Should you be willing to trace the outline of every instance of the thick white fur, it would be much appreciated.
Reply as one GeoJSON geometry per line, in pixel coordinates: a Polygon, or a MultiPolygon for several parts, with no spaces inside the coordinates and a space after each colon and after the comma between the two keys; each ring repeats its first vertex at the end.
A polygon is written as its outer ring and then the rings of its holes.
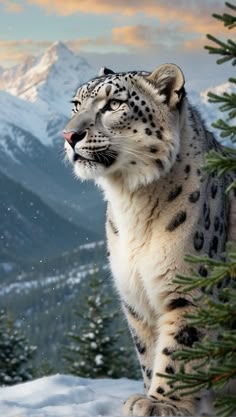
{"type": "MultiPolygon", "coordinates": [[[[120,114],[132,112],[124,102],[116,112],[103,114],[99,127],[100,135],[103,146],[119,152],[117,160],[109,169],[98,164],[79,162],[74,164],[74,173],[83,179],[93,179],[102,189],[108,204],[107,222],[106,226],[111,268],[117,290],[124,304],[131,306],[140,319],[126,311],[130,327],[147,346],[146,352],[140,356],[141,363],[153,371],[153,375],[149,380],[144,370],[147,397],[137,396],[126,403],[125,415],[149,415],[150,408],[160,415],[190,415],[195,412],[196,406],[194,398],[190,396],[177,403],[172,400],[166,403],[152,403],[152,396],[163,401],[162,395],[157,394],[157,387],[164,387],[166,393],[168,388],[165,380],[156,376],[156,372],[165,372],[166,366],[170,365],[176,369],[177,364],[161,352],[167,347],[178,348],[175,336],[186,323],[184,315],[191,308],[168,310],[169,303],[176,297],[183,297],[192,302],[195,293],[184,294],[173,280],[177,273],[189,274],[189,266],[182,260],[187,252],[195,253],[193,242],[194,231],[201,229],[202,208],[209,188],[209,177],[202,178],[197,174],[203,163],[204,153],[208,146],[203,124],[185,98],[180,111],[175,107],[179,96],[174,89],[169,105],[164,103],[165,96],[155,80],[157,71],[154,78],[134,75],[133,80],[141,102],[144,98],[150,108],[155,108],[154,122],[163,128],[161,141],[153,135],[145,135],[145,127],[141,119],[133,122],[133,129],[119,128],[120,114]],[[179,211],[186,213],[186,218],[182,225],[169,231],[168,226],[179,211]],[[177,185],[182,187],[181,195],[172,201],[168,200],[169,192],[177,185]],[[163,164],[162,169],[158,167],[156,155],[150,153],[150,147],[158,146],[158,156],[163,164]],[[189,194],[200,191],[199,200],[194,205],[189,198],[189,194]],[[190,115],[195,113],[195,124],[198,130],[198,136],[194,131],[190,115]],[[186,166],[190,166],[191,171],[187,173],[186,166]],[[138,133],[132,133],[134,126],[138,133]],[[114,227],[119,232],[114,234],[114,227]]],[[[106,90],[106,80],[99,91],[94,90],[96,99],[85,98],[78,116],[85,114],[96,114],[104,105],[106,90]]],[[[77,152],[90,158],[94,151],[88,150],[88,138],[78,143],[77,152]]],[[[219,214],[220,201],[216,198],[210,205],[212,219],[219,214]]],[[[178,90],[182,87],[183,77],[177,70],[176,85],[178,90]]],[[[73,152],[70,145],[66,143],[66,151],[69,159],[73,161],[73,152]]],[[[94,137],[95,118],[91,117],[90,139],[94,137]]],[[[208,248],[212,237],[207,229],[204,243],[208,248]]],[[[120,78],[120,84],[131,90],[133,84],[120,78]]],[[[112,84],[108,99],[113,96],[115,88],[112,84]]],[[[169,66],[168,75],[176,70],[169,66]]],[[[81,90],[77,96],[81,98],[81,90]]],[[[163,72],[161,67],[162,81],[163,72]]]]}

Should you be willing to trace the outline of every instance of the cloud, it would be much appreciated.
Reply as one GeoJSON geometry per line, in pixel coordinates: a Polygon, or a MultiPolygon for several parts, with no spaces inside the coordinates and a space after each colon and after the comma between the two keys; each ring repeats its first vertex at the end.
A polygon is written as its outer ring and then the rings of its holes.
{"type": "Polygon", "coordinates": [[[0,4],[1,2],[4,6],[4,10],[5,12],[14,13],[20,13],[24,10],[23,9],[22,5],[15,3],[9,0],[0,0],[0,4]]]}
{"type": "Polygon", "coordinates": [[[80,50],[85,48],[88,46],[96,47],[103,46],[107,45],[109,43],[108,39],[105,38],[101,36],[100,37],[94,38],[81,38],[72,40],[65,42],[69,48],[73,49],[75,51],[80,51],[80,50]]]}
{"type": "Polygon", "coordinates": [[[188,28],[192,27],[196,31],[203,33],[216,26],[215,19],[212,18],[212,12],[222,12],[222,0],[197,0],[199,1],[180,0],[176,1],[172,0],[119,0],[67,0],[66,2],[63,0],[27,0],[29,4],[33,4],[38,5],[45,9],[50,13],[55,13],[66,16],[77,12],[91,14],[117,14],[131,16],[141,13],[149,17],[156,17],[162,23],[174,22],[178,21],[188,28]]]}
{"type": "Polygon", "coordinates": [[[134,26],[129,26],[117,27],[112,29],[112,41],[114,45],[124,45],[133,47],[142,48],[147,47],[150,43],[150,39],[152,36],[152,29],[150,26],[144,25],[132,25],[134,26]]]}
{"type": "MultiPolygon", "coordinates": [[[[186,0],[145,0],[71,0],[24,0],[30,4],[38,5],[50,13],[57,13],[65,16],[77,12],[81,13],[114,14],[110,16],[114,25],[110,35],[103,36],[102,27],[101,28],[101,36],[94,38],[88,37],[67,41],[67,45],[75,51],[105,52],[112,51],[116,52],[135,53],[146,50],[155,52],[164,47],[172,53],[175,48],[191,51],[203,50],[203,46],[209,43],[204,34],[209,33],[222,37],[224,33],[228,33],[228,29],[222,27],[222,23],[211,17],[212,12],[222,12],[222,0],[198,0],[198,2],[186,0]],[[122,26],[117,26],[117,16],[121,22],[121,15],[123,20],[129,23],[129,16],[135,16],[135,22],[140,20],[141,24],[129,24],[122,26]]],[[[25,40],[21,41],[0,41],[0,59],[8,65],[22,61],[26,55],[39,54],[46,47],[50,45],[49,41],[42,42],[40,41],[25,40]]],[[[9,0],[0,0],[5,7],[14,10],[14,3],[9,0]]]]}
{"type": "Polygon", "coordinates": [[[77,12],[100,14],[120,13],[124,15],[134,15],[141,12],[149,16],[157,16],[165,12],[165,17],[168,21],[168,17],[172,16],[181,15],[184,11],[185,13],[194,11],[195,16],[207,14],[211,16],[212,11],[216,11],[222,9],[222,0],[198,0],[198,2],[191,2],[188,0],[180,0],[176,2],[173,0],[120,0],[119,2],[116,0],[67,0],[66,2],[63,0],[27,0],[29,4],[36,4],[46,9],[50,12],[56,12],[62,15],[68,15],[77,12]]]}
{"type": "MultiPolygon", "coordinates": [[[[175,38],[176,27],[179,35],[181,33],[194,38],[201,37],[207,33],[212,33],[214,36],[228,34],[228,29],[222,27],[222,23],[212,17],[212,12],[223,12],[222,0],[200,0],[197,1],[181,0],[176,1],[172,0],[106,0],[67,0],[66,2],[63,0],[27,0],[29,4],[39,5],[50,13],[55,13],[66,16],[77,12],[81,13],[102,15],[107,14],[113,14],[112,18],[115,20],[117,15],[129,17],[142,14],[150,18],[155,17],[160,28],[159,35],[167,31],[170,37],[175,38]]],[[[126,26],[118,28],[115,27],[112,32],[112,40],[115,45],[121,44],[130,47],[138,47],[148,46],[148,34],[151,40],[155,32],[151,26],[140,24],[135,26],[126,26]]]]}
{"type": "Polygon", "coordinates": [[[20,41],[16,40],[10,41],[6,41],[0,40],[0,61],[5,63],[8,66],[22,62],[27,56],[32,55],[37,55],[45,50],[52,42],[48,41],[34,41],[27,39],[25,39],[20,41]]]}
{"type": "MultiPolygon", "coordinates": [[[[25,60],[27,56],[36,56],[40,54],[45,52],[45,49],[51,46],[53,42],[51,41],[40,41],[42,40],[34,41],[29,39],[19,40],[14,40],[10,41],[0,40],[0,62],[5,64],[3,65],[7,67],[17,64],[21,63],[25,60]]],[[[102,37],[95,38],[84,38],[71,40],[64,43],[75,52],[80,52],[85,50],[89,46],[91,50],[96,50],[100,47],[106,46],[111,44],[110,40],[102,37]]]]}

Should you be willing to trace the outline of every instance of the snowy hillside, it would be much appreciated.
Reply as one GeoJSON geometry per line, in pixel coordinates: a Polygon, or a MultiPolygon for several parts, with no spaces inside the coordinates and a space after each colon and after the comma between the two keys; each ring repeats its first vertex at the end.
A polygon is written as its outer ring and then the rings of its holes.
{"type": "Polygon", "coordinates": [[[87,241],[96,240],[98,235],[90,232],[87,228],[76,226],[54,212],[36,195],[4,175],[0,171],[0,213],[1,217],[0,230],[0,237],[1,241],[0,252],[0,272],[3,260],[9,259],[9,255],[15,265],[21,260],[25,262],[32,260],[38,260],[47,258],[51,256],[59,255],[62,251],[71,250],[75,247],[87,241]]]}
{"type": "MultiPolygon", "coordinates": [[[[5,259],[3,267],[8,268],[8,275],[4,277],[1,272],[0,285],[0,306],[10,312],[17,321],[17,324],[31,342],[38,347],[36,361],[37,365],[46,359],[55,370],[55,372],[62,372],[65,364],[62,359],[62,346],[66,344],[66,334],[76,322],[74,310],[86,308],[84,304],[90,290],[90,283],[95,273],[107,284],[99,286],[102,293],[109,293],[109,297],[114,297],[113,304],[114,311],[119,307],[113,290],[107,263],[106,248],[103,241],[86,244],[78,245],[81,240],[77,239],[74,248],[69,247],[67,251],[54,258],[48,259],[42,254],[40,261],[21,265],[13,271],[9,270],[13,263],[0,253],[0,260],[5,259]]],[[[36,234],[32,244],[37,249],[36,234]]],[[[16,250],[10,250],[11,257],[15,256],[16,250]]],[[[66,236],[65,228],[62,228],[62,235],[66,236]]],[[[26,261],[25,256],[21,256],[21,261],[26,261]]],[[[49,222],[54,224],[52,217],[49,222]]],[[[63,242],[69,241],[68,236],[63,242]]],[[[33,225],[33,234],[36,229],[33,225]]],[[[24,233],[20,228],[18,232],[24,233]]],[[[81,318],[77,324],[81,323],[81,318]]],[[[32,206],[32,210],[36,207],[32,206]]]]}
{"type": "MultiPolygon", "coordinates": [[[[52,144],[47,131],[47,126],[48,122],[46,112],[41,109],[33,103],[27,101],[19,98],[5,91],[0,91],[0,106],[1,110],[0,115],[0,145],[5,145],[4,149],[7,150],[7,144],[5,141],[5,137],[13,135],[12,129],[13,127],[17,128],[18,127],[35,136],[42,144],[47,145],[52,144]]],[[[14,135],[15,145],[20,148],[26,151],[25,144],[20,135],[14,135]]],[[[11,152],[9,148],[7,152],[11,152]]]]}
{"type": "Polygon", "coordinates": [[[102,379],[94,380],[62,375],[54,375],[56,376],[41,378],[41,379],[7,388],[0,388],[0,408],[1,416],[8,417],[100,417],[104,416],[117,417],[122,417],[122,405],[126,398],[134,393],[142,392],[142,382],[123,379],[118,380],[106,379],[102,379]]]}

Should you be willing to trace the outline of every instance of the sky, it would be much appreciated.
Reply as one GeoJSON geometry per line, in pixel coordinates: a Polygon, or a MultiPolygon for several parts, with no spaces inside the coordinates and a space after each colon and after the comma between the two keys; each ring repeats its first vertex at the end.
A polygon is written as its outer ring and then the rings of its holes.
{"type": "MultiPolygon", "coordinates": [[[[218,37],[227,37],[229,31],[217,20],[212,17],[212,13],[223,13],[226,9],[223,0],[76,0],[0,0],[0,66],[9,67],[23,61],[27,55],[36,55],[43,52],[52,43],[58,40],[64,42],[74,51],[85,57],[92,64],[111,66],[116,70],[141,69],[150,69],[158,64],[166,62],[173,62],[183,66],[189,75],[193,70],[201,76],[211,80],[211,70],[215,64],[215,57],[209,57],[203,46],[210,43],[206,39],[206,33],[210,33],[218,37]]],[[[218,68],[214,71],[217,81],[226,76],[224,71],[218,68]]]]}

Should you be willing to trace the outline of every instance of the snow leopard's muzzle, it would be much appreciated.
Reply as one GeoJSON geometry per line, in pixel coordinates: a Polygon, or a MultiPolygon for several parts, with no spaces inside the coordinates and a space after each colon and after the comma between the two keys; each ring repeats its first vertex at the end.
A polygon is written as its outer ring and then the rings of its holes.
{"type": "Polygon", "coordinates": [[[117,160],[118,153],[113,150],[111,152],[109,140],[105,135],[99,134],[99,139],[96,139],[98,135],[93,132],[94,126],[93,121],[86,115],[86,111],[84,113],[76,115],[71,119],[65,128],[63,132],[64,139],[68,142],[73,151],[73,162],[75,163],[78,161],[89,161],[87,162],[102,164],[105,168],[110,166],[117,160]]]}

